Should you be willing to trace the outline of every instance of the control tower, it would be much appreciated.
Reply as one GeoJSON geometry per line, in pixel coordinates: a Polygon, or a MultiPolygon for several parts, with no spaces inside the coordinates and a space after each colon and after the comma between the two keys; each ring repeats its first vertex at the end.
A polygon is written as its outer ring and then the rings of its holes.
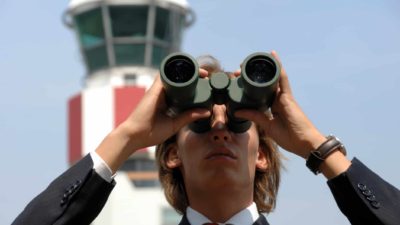
{"type": "MultiPolygon", "coordinates": [[[[195,17],[186,0],[71,0],[63,18],[65,25],[75,31],[79,45],[82,59],[86,69],[82,91],[71,97],[68,102],[68,160],[71,165],[96,148],[107,134],[127,118],[152,82],[159,69],[159,65],[164,57],[173,52],[180,51],[183,30],[193,24],[195,17]]],[[[145,225],[162,225],[177,224],[181,217],[167,204],[159,183],[154,158],[154,146],[139,151],[128,160],[117,173],[116,180],[117,184],[105,207],[93,224],[98,225],[122,225],[126,224],[145,225]]]]}

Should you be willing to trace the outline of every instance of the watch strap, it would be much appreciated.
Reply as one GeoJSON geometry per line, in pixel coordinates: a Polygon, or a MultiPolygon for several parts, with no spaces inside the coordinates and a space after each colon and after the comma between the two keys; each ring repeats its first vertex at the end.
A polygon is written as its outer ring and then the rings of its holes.
{"type": "Polygon", "coordinates": [[[312,151],[311,152],[306,162],[306,166],[316,175],[320,173],[320,166],[322,163],[329,155],[338,150],[342,152],[345,156],[346,155],[346,151],[344,146],[340,141],[339,139],[334,136],[328,136],[326,141],[319,146],[316,150],[312,151]]]}

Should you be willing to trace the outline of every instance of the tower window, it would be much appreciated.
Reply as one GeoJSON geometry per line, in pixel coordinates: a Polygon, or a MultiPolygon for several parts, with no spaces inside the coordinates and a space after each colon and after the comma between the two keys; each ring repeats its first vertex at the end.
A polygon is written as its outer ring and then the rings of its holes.
{"type": "Polygon", "coordinates": [[[124,77],[125,85],[134,85],[136,84],[137,76],[136,74],[126,74],[124,77]]]}
{"type": "Polygon", "coordinates": [[[169,52],[167,48],[154,45],[153,49],[152,58],[152,66],[158,68],[160,66],[161,62],[169,53],[169,52]]]}
{"type": "Polygon", "coordinates": [[[145,45],[143,44],[114,44],[115,57],[116,61],[116,65],[140,65],[144,64],[145,45]]]}
{"type": "Polygon", "coordinates": [[[101,46],[93,47],[88,49],[84,49],[84,54],[86,58],[87,64],[89,71],[94,71],[108,66],[108,61],[107,56],[106,49],[104,45],[99,45],[101,46]]]}
{"type": "Polygon", "coordinates": [[[89,11],[76,15],[74,19],[78,30],[79,37],[86,62],[88,70],[92,72],[93,71],[109,66],[106,47],[105,46],[105,36],[103,24],[101,8],[96,8],[89,11]]]}
{"type": "Polygon", "coordinates": [[[171,41],[171,28],[170,11],[162,8],[161,7],[157,7],[156,10],[156,17],[155,30],[154,35],[155,33],[155,38],[164,41],[171,41]]]}
{"type": "Polygon", "coordinates": [[[147,26],[148,10],[149,6],[110,6],[110,13],[112,28],[112,32],[114,37],[146,37],[147,26]]]}
{"type": "Polygon", "coordinates": [[[94,9],[78,15],[75,18],[75,22],[77,26],[79,34],[80,40],[84,48],[92,47],[100,44],[104,43],[104,30],[102,20],[101,8],[97,8],[95,9],[94,9]]]}
{"type": "Polygon", "coordinates": [[[126,172],[127,172],[128,176],[136,187],[159,187],[160,185],[159,181],[158,180],[158,175],[156,165],[154,160],[147,159],[143,158],[139,159],[131,159],[125,162],[121,168],[119,169],[126,172]]]}

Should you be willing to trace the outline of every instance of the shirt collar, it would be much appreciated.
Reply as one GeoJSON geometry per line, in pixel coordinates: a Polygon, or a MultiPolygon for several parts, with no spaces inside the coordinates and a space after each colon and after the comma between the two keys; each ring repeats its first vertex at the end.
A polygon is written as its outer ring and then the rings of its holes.
{"type": "MultiPolygon", "coordinates": [[[[251,205],[234,215],[228,220],[224,223],[220,223],[218,224],[223,224],[244,225],[251,225],[258,219],[259,215],[256,204],[253,202],[251,205]]],[[[208,223],[212,220],[210,220],[205,216],[199,212],[190,207],[188,207],[186,211],[186,214],[187,218],[191,225],[201,225],[205,223],[208,223]]]]}

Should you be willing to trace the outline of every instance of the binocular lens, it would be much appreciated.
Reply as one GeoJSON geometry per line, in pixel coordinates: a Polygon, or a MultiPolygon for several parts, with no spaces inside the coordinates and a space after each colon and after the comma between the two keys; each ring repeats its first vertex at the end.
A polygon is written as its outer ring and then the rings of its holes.
{"type": "Polygon", "coordinates": [[[249,60],[245,68],[247,76],[254,82],[259,83],[264,83],[268,82],[274,78],[276,71],[276,67],[274,63],[271,59],[262,56],[258,56],[249,60]]]}
{"type": "Polygon", "coordinates": [[[166,63],[164,68],[164,72],[167,78],[171,81],[177,83],[184,83],[188,81],[192,78],[195,73],[195,66],[191,60],[182,56],[178,57],[173,57],[166,63]]]}

